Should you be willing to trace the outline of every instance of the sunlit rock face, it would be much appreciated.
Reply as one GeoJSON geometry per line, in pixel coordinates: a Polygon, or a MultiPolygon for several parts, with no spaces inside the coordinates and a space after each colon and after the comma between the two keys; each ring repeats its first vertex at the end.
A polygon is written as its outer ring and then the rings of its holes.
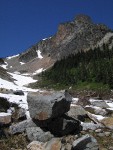
{"type": "Polygon", "coordinates": [[[104,43],[108,43],[111,48],[113,45],[113,31],[103,24],[95,24],[90,17],[86,15],[80,14],[75,17],[72,21],[69,21],[64,23],[60,23],[57,30],[56,34],[50,37],[41,40],[32,46],[22,53],[21,54],[10,57],[4,59],[5,64],[7,64],[7,69],[12,72],[17,71],[21,73],[33,73],[37,70],[43,68],[43,70],[50,68],[56,61],[68,56],[71,54],[74,54],[83,51],[87,51],[91,48],[93,48],[98,45],[102,47],[104,43]]]}
{"type": "Polygon", "coordinates": [[[27,50],[27,51],[20,55],[19,60],[26,62],[27,62],[37,57],[36,51],[39,50],[42,52],[42,55],[47,54],[49,55],[50,53],[50,56],[58,59],[68,55],[71,53],[75,53],[78,51],[85,50],[92,46],[94,46],[98,41],[102,39],[107,32],[111,30],[103,24],[95,24],[90,17],[86,15],[80,14],[75,17],[73,21],[62,23],[59,25],[57,33],[53,36],[49,38],[42,40],[27,50]]]}

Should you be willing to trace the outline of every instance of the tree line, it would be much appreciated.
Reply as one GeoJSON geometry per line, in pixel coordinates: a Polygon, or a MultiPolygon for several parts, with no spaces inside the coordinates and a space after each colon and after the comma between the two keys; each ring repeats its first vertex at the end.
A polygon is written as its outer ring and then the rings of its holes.
{"type": "Polygon", "coordinates": [[[83,51],[79,52],[75,54],[72,54],[67,57],[60,60],[56,62],[52,68],[44,72],[43,72],[41,76],[46,80],[50,80],[54,82],[55,83],[60,83],[66,85],[73,85],[78,83],[79,82],[85,82],[83,81],[92,82],[101,82],[110,86],[110,88],[113,88],[113,48],[109,50],[109,46],[107,44],[103,44],[103,47],[97,47],[93,49],[91,49],[85,52],[83,51]]]}

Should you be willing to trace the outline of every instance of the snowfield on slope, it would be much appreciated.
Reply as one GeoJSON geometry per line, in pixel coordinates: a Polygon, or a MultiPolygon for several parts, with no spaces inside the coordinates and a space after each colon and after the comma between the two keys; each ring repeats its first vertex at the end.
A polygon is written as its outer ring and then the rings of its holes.
{"type": "Polygon", "coordinates": [[[35,75],[40,73],[44,71],[43,68],[41,68],[37,70],[31,75],[35,75]]]}
{"type": "Polygon", "coordinates": [[[29,85],[27,84],[32,83],[38,81],[33,79],[33,78],[26,76],[21,75],[19,74],[9,73],[13,78],[14,79],[16,80],[14,81],[16,85],[20,86],[29,85]]]}
{"type": "Polygon", "coordinates": [[[0,88],[11,89],[14,91],[18,90],[22,90],[24,93],[24,95],[20,95],[8,94],[0,93],[0,97],[2,97],[7,98],[7,99],[9,102],[18,104],[18,106],[25,109],[26,111],[26,117],[29,118],[30,118],[29,112],[28,109],[27,97],[28,91],[35,92],[40,91],[37,89],[33,89],[25,87],[25,85],[29,85],[27,84],[32,83],[38,81],[31,78],[32,77],[25,76],[18,74],[13,73],[9,73],[15,81],[14,82],[14,83],[0,78],[0,88]]]}
{"type": "Polygon", "coordinates": [[[11,76],[12,74],[13,79],[15,80],[13,84],[13,82],[10,82],[6,80],[0,78],[0,88],[4,88],[9,89],[16,90],[31,91],[36,91],[36,90],[29,88],[25,87],[25,85],[29,85],[27,84],[32,83],[38,81],[31,78],[31,77],[19,75],[13,73],[9,73],[11,76]]]}
{"type": "Polygon", "coordinates": [[[7,94],[0,93],[0,97],[2,97],[7,98],[7,99],[10,103],[14,103],[18,104],[18,106],[25,109],[26,111],[26,117],[29,118],[30,118],[30,115],[28,109],[27,96],[27,92],[24,92],[24,95],[20,96],[21,95],[7,94]]]}
{"type": "Polygon", "coordinates": [[[39,50],[35,51],[37,52],[37,55],[39,59],[42,59],[43,58],[41,54],[41,51],[39,50]]]}

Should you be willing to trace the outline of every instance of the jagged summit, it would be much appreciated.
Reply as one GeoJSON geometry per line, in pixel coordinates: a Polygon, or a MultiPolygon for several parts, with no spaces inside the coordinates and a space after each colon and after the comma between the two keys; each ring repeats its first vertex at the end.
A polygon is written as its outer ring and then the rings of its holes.
{"type": "Polygon", "coordinates": [[[91,17],[88,16],[83,14],[80,14],[76,16],[74,20],[75,22],[84,23],[92,23],[92,21],[91,17]]]}
{"type": "Polygon", "coordinates": [[[75,17],[73,21],[62,23],[60,24],[56,33],[56,34],[49,38],[40,41],[27,50],[21,54],[15,57],[13,57],[9,59],[5,58],[5,63],[8,64],[6,68],[10,71],[18,71],[23,73],[28,72],[32,73],[41,68],[46,69],[53,65],[55,61],[67,56],[70,54],[72,54],[76,53],[80,51],[86,51],[92,47],[94,47],[97,45],[101,45],[105,41],[101,39],[105,39],[107,38],[107,40],[111,47],[112,47],[112,43],[113,35],[112,36],[113,31],[106,26],[107,25],[99,24],[95,24],[89,16],[82,14],[80,14],[75,17]],[[43,56],[40,60],[39,53],[43,56]],[[111,36],[106,36],[106,35],[110,35],[111,36]],[[98,43],[101,42],[101,44],[98,43]]]}

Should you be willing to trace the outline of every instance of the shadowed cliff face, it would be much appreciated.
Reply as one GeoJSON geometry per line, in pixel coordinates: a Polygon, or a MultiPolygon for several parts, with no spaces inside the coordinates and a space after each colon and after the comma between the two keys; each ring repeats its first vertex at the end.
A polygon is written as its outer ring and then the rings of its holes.
{"type": "Polygon", "coordinates": [[[3,65],[4,63],[4,61],[1,57],[0,59],[0,65],[3,65]]]}
{"type": "Polygon", "coordinates": [[[92,47],[104,37],[107,32],[110,32],[110,29],[104,25],[102,24],[94,24],[89,16],[83,15],[78,15],[73,21],[69,22],[63,23],[59,25],[57,33],[52,37],[45,40],[43,40],[38,43],[22,54],[20,55],[19,59],[24,62],[27,62],[37,57],[36,54],[36,50],[39,50],[43,53],[41,54],[46,54],[50,56],[55,59],[60,59],[63,57],[67,56],[72,53],[75,53],[79,51],[84,51],[92,47]]]}
{"type": "Polygon", "coordinates": [[[13,79],[11,77],[4,68],[0,67],[0,78],[8,81],[13,81],[13,79]]]}

